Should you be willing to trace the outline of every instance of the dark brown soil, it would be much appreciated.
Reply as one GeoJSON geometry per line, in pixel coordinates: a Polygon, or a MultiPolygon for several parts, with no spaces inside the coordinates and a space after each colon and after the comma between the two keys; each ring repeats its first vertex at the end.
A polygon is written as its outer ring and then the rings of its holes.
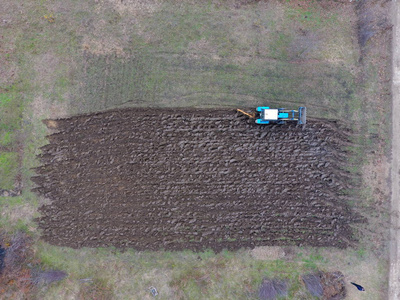
{"type": "Polygon", "coordinates": [[[43,165],[36,169],[37,176],[32,179],[38,186],[35,190],[53,202],[40,208],[42,216],[38,219],[43,239],[55,245],[75,247],[95,247],[114,246],[120,248],[130,247],[140,250],[170,249],[174,250],[211,248],[218,251],[224,248],[231,249],[261,245],[303,245],[347,247],[352,241],[351,223],[359,220],[346,203],[343,192],[350,187],[351,176],[341,168],[346,162],[346,154],[342,147],[349,143],[349,132],[332,121],[310,121],[305,128],[295,125],[259,126],[230,110],[148,109],[117,110],[57,120],[48,120],[46,125],[59,131],[47,137],[51,143],[43,147],[40,159],[43,165]]]}

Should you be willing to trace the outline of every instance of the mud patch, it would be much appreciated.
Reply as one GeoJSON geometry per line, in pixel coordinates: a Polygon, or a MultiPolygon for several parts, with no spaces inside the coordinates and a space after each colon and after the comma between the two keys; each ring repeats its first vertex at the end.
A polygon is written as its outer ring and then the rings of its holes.
{"type": "Polygon", "coordinates": [[[347,205],[344,191],[350,187],[351,175],[341,169],[347,162],[346,154],[342,149],[343,144],[349,143],[349,131],[330,121],[310,121],[306,128],[291,125],[259,126],[227,110],[153,109],[126,109],[56,120],[59,132],[48,136],[50,143],[42,148],[41,160],[42,166],[36,169],[37,176],[32,179],[38,185],[35,191],[53,202],[40,208],[42,216],[38,220],[43,239],[55,245],[75,247],[96,247],[113,246],[121,248],[130,247],[140,250],[169,249],[173,250],[210,248],[216,250],[259,246],[300,245],[347,247],[353,240],[350,224],[361,220],[347,205]]]}

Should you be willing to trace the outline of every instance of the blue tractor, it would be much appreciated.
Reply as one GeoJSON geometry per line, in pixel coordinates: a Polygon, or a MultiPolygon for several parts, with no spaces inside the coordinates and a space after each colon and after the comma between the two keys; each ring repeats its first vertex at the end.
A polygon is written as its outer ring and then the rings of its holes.
{"type": "Polygon", "coordinates": [[[267,107],[257,107],[256,111],[255,120],[256,124],[268,124],[272,123],[279,124],[284,124],[288,121],[297,121],[297,124],[306,124],[306,107],[301,107],[297,110],[290,110],[282,108],[275,109],[265,106],[267,107]]]}

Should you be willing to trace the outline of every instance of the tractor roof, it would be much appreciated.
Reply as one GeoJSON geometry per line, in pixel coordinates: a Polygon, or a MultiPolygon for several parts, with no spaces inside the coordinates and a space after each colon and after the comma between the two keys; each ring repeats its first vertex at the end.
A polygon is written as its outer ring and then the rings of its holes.
{"type": "Polygon", "coordinates": [[[263,119],[266,120],[278,120],[278,109],[266,109],[264,110],[263,119]]]}

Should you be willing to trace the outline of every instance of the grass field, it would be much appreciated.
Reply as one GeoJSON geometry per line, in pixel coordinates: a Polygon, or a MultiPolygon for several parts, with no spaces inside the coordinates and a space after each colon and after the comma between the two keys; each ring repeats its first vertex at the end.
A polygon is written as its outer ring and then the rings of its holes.
{"type": "MultiPolygon", "coordinates": [[[[118,298],[151,299],[148,289],[152,284],[159,290],[161,299],[256,299],[258,287],[264,277],[286,278],[292,285],[289,294],[292,299],[309,299],[298,275],[317,269],[343,272],[347,281],[364,282],[367,290],[362,299],[384,299],[386,293],[388,214],[388,199],[386,173],[389,169],[386,156],[389,143],[389,102],[386,60],[390,53],[378,35],[370,40],[366,52],[358,43],[357,10],[354,4],[329,5],[329,1],[263,1],[246,4],[232,0],[211,1],[200,3],[193,1],[155,0],[143,1],[89,0],[85,1],[25,0],[8,1],[0,0],[1,39],[0,56],[0,189],[10,190],[22,187],[22,194],[17,197],[0,197],[0,223],[3,231],[10,235],[22,230],[34,238],[34,254],[44,268],[65,270],[69,275],[64,281],[37,290],[40,299],[81,298],[118,298]],[[306,104],[310,117],[340,119],[355,131],[354,144],[348,146],[352,163],[348,168],[360,177],[360,189],[346,192],[354,196],[354,208],[369,219],[369,224],[354,230],[361,242],[348,250],[322,249],[279,249],[263,249],[265,256],[246,250],[235,253],[149,252],[129,251],[122,253],[115,249],[62,249],[41,242],[33,218],[37,217],[37,207],[47,199],[38,199],[30,190],[33,186],[29,179],[38,163],[35,156],[46,142],[47,129],[40,120],[119,107],[202,107],[251,108],[263,104],[291,108],[306,104]]],[[[359,294],[348,286],[349,299],[361,299],[359,294]]]]}

